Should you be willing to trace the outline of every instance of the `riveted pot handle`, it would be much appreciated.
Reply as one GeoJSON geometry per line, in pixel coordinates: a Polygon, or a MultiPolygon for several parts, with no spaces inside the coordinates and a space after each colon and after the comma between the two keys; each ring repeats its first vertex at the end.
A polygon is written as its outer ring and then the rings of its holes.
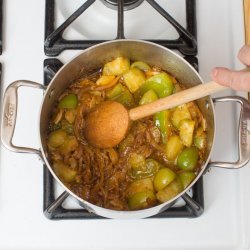
{"type": "Polygon", "coordinates": [[[244,166],[249,162],[250,156],[250,105],[248,101],[244,98],[236,96],[231,96],[233,97],[226,97],[216,98],[212,100],[216,103],[221,102],[236,102],[240,104],[241,108],[239,120],[238,133],[238,158],[236,162],[213,162],[209,163],[209,167],[218,167],[225,168],[236,169],[240,168],[244,166]]]}
{"type": "Polygon", "coordinates": [[[41,84],[30,81],[23,80],[19,80],[12,83],[8,86],[6,90],[4,95],[2,112],[1,125],[1,136],[2,144],[8,149],[15,152],[22,153],[33,153],[37,154],[41,156],[41,154],[40,150],[26,147],[22,147],[13,145],[12,141],[15,129],[16,119],[17,115],[18,101],[18,91],[17,91],[19,87],[24,86],[42,89],[44,90],[45,86],[41,85],[41,84]]]}

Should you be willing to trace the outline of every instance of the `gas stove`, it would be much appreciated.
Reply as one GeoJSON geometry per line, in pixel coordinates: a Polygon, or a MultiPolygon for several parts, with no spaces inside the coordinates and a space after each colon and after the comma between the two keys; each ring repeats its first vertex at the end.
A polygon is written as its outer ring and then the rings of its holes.
{"type": "MultiPolygon", "coordinates": [[[[235,59],[238,50],[244,42],[243,13],[243,4],[232,0],[209,1],[169,0],[125,1],[124,12],[115,0],[80,1],[54,0],[38,1],[24,0],[20,1],[10,0],[3,3],[4,20],[3,25],[3,52],[0,58],[3,65],[2,86],[2,93],[9,84],[18,79],[27,79],[47,84],[60,65],[67,62],[83,49],[103,41],[119,38],[132,38],[153,41],[176,51],[191,62],[197,68],[204,81],[209,80],[209,73],[211,68],[218,65],[234,68],[243,67],[235,59]],[[166,12],[161,15],[162,9],[166,12]],[[173,29],[173,24],[178,26],[173,29]]],[[[248,249],[250,245],[249,239],[250,231],[250,218],[247,212],[250,208],[250,200],[248,196],[250,172],[248,166],[239,170],[233,171],[218,169],[212,169],[206,173],[199,187],[202,197],[198,199],[204,209],[203,213],[198,217],[185,213],[176,218],[176,212],[185,207],[185,201],[181,201],[164,216],[142,220],[102,220],[86,212],[69,196],[61,206],[51,210],[53,215],[47,213],[51,203],[63,193],[62,188],[52,181],[48,171],[36,156],[12,153],[1,147],[0,190],[0,249],[11,248],[66,248],[71,249],[83,247],[91,249],[103,248],[128,249],[142,248],[147,249],[248,249]],[[68,219],[53,221],[46,218],[43,211],[51,219],[68,219]]],[[[24,146],[38,147],[38,126],[35,122],[38,118],[42,94],[39,90],[20,89],[20,98],[16,130],[14,140],[15,144],[24,146]]],[[[217,104],[216,109],[217,130],[215,145],[211,160],[233,161],[237,158],[236,136],[238,109],[234,104],[217,104]]],[[[225,91],[220,95],[246,95],[230,91],[225,91]]],[[[196,190],[191,190],[189,194],[196,200],[196,190]]]]}

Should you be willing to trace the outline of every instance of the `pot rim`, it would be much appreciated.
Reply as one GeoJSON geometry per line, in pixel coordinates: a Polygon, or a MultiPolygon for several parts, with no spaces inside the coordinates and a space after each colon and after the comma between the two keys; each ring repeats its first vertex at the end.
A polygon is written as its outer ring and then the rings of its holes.
{"type": "Polygon", "coordinates": [[[54,80],[67,66],[69,64],[83,54],[88,53],[88,51],[93,50],[98,47],[107,44],[113,43],[130,42],[134,42],[144,44],[149,44],[158,47],[167,51],[174,56],[178,58],[188,65],[189,69],[193,71],[200,80],[202,85],[204,82],[198,72],[182,57],[176,53],[169,49],[160,45],[147,41],[132,39],[118,39],[111,41],[103,42],[88,48],[81,52],[75,56],[61,67],[54,76],[47,87],[43,97],[42,102],[40,107],[39,118],[39,140],[41,152],[44,161],[51,174],[64,190],[68,192],[72,196],[80,202],[89,212],[94,213],[103,217],[109,218],[122,219],[136,219],[149,217],[154,215],[165,210],[172,205],[185,193],[194,185],[201,176],[205,170],[207,166],[210,159],[214,144],[214,138],[216,133],[216,129],[215,114],[214,104],[211,97],[209,95],[209,100],[211,104],[211,112],[213,113],[214,131],[211,141],[211,148],[206,161],[203,165],[199,173],[193,181],[181,192],[176,196],[164,203],[157,205],[153,207],[139,210],[131,211],[121,211],[104,208],[93,204],[81,198],[74,193],[68,188],[63,183],[54,172],[47,159],[46,154],[42,145],[40,126],[41,115],[44,101],[47,95],[54,80]]]}

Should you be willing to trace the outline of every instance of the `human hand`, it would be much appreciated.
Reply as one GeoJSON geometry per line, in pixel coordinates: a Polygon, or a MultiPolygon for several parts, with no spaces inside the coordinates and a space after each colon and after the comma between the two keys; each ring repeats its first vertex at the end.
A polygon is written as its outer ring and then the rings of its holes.
{"type": "MultiPolygon", "coordinates": [[[[217,67],[212,70],[211,75],[212,79],[218,83],[225,86],[229,87],[235,90],[248,91],[250,91],[250,71],[234,71],[226,68],[218,67],[217,67]]],[[[246,45],[239,50],[238,57],[241,62],[245,65],[250,67],[250,46],[246,45]]]]}

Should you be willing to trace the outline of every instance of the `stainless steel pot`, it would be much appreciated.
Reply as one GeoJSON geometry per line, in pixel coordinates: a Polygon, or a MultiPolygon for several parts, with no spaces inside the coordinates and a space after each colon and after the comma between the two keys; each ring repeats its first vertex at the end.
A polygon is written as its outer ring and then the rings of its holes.
{"type": "Polygon", "coordinates": [[[156,44],[148,42],[136,40],[115,40],[97,45],[85,50],[78,56],[63,66],[54,77],[47,88],[40,84],[28,81],[17,81],[11,84],[6,90],[4,95],[1,128],[1,137],[3,145],[10,150],[15,152],[30,153],[38,154],[43,160],[54,177],[63,187],[66,190],[62,198],[70,194],[76,198],[84,208],[101,216],[111,218],[142,218],[152,216],[168,208],[174,204],[179,197],[186,197],[185,194],[195,183],[209,166],[214,166],[226,168],[240,168],[248,163],[250,155],[250,134],[248,130],[250,115],[250,105],[246,99],[239,97],[226,97],[213,100],[208,96],[197,101],[199,107],[208,123],[208,146],[204,164],[201,169],[200,173],[190,185],[173,199],[169,201],[151,208],[135,211],[118,211],[102,208],[92,204],[80,198],[70,191],[59,179],[54,172],[48,160],[48,155],[46,141],[46,132],[52,108],[56,101],[67,86],[75,80],[79,78],[82,74],[100,67],[105,63],[119,56],[123,56],[129,58],[133,61],[144,61],[148,63],[159,67],[167,71],[175,77],[183,84],[189,87],[199,84],[202,84],[202,80],[198,73],[181,57],[170,50],[156,44]],[[226,162],[209,162],[211,152],[214,144],[215,128],[214,102],[223,102],[228,101],[238,102],[241,106],[241,113],[239,123],[239,139],[238,143],[239,153],[238,161],[232,163],[226,162]],[[40,136],[40,149],[35,149],[15,146],[12,142],[14,132],[17,113],[17,89],[21,86],[26,86],[38,88],[45,90],[44,97],[41,106],[39,126],[40,136]]]}

